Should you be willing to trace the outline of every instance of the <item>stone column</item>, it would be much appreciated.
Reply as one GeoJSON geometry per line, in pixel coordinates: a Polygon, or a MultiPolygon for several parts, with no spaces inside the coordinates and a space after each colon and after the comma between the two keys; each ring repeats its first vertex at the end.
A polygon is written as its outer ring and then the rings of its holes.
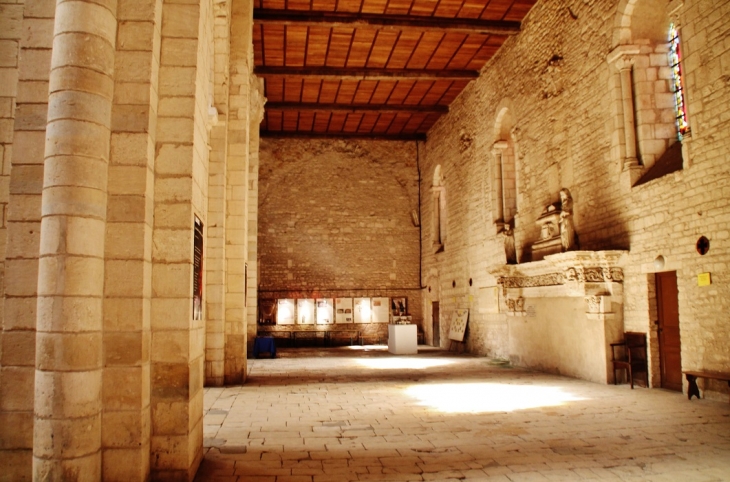
{"type": "Polygon", "coordinates": [[[507,142],[503,140],[499,140],[493,145],[492,152],[496,164],[495,169],[495,184],[494,191],[497,197],[495,222],[498,226],[498,232],[503,229],[505,222],[504,215],[505,197],[503,185],[504,173],[503,159],[504,153],[508,146],[507,142]]]}
{"type": "Polygon", "coordinates": [[[632,73],[633,59],[640,51],[639,46],[627,45],[619,45],[608,55],[607,60],[618,72],[618,82],[616,94],[614,94],[614,101],[617,105],[615,111],[620,118],[616,120],[616,131],[613,136],[618,144],[618,154],[621,164],[621,181],[622,189],[629,190],[640,177],[642,169],[637,159],[633,88],[632,83],[632,73]],[[615,98],[617,93],[620,98],[615,98]]]}
{"type": "Polygon", "coordinates": [[[114,56],[117,22],[109,4],[89,1],[59,0],[56,7],[49,91],[48,121],[46,135],[38,284],[33,461],[33,478],[40,480],[101,480],[102,303],[104,280],[104,242],[114,56]]]}
{"type": "Polygon", "coordinates": [[[259,150],[260,140],[259,127],[264,115],[264,106],[266,99],[263,94],[263,80],[253,77],[251,81],[252,89],[250,100],[249,154],[248,214],[248,260],[246,305],[247,347],[257,334],[258,301],[258,200],[259,150]]]}
{"type": "Polygon", "coordinates": [[[616,62],[619,71],[622,99],[622,104],[624,127],[625,156],[623,163],[623,169],[626,170],[638,165],[636,149],[636,133],[634,111],[632,80],[632,63],[629,59],[625,58],[616,62]]]}

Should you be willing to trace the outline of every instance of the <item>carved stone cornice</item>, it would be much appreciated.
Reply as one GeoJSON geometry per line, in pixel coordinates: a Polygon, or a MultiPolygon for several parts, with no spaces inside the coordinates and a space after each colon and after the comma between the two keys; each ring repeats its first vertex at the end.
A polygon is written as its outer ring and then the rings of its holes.
{"type": "Polygon", "coordinates": [[[610,64],[614,65],[619,71],[627,69],[633,65],[634,57],[640,53],[640,47],[636,45],[622,44],[613,49],[607,56],[606,60],[610,64]]]}
{"type": "Polygon", "coordinates": [[[497,283],[505,289],[516,288],[530,288],[593,283],[622,283],[624,278],[623,271],[621,266],[623,258],[628,252],[615,250],[617,251],[573,251],[546,256],[544,260],[516,265],[501,266],[488,271],[497,278],[497,283]]]}

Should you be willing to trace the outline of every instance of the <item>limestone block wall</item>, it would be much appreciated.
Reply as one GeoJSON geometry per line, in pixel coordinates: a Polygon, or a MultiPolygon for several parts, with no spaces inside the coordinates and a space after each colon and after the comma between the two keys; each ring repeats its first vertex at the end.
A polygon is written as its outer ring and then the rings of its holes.
{"type": "Polygon", "coordinates": [[[31,480],[33,437],[33,414],[38,262],[40,245],[41,195],[43,181],[44,143],[48,105],[49,75],[55,11],[55,2],[3,2],[0,6],[0,34],[3,55],[0,70],[3,106],[0,122],[0,143],[3,156],[0,201],[3,205],[3,221],[1,239],[4,281],[3,300],[2,342],[0,346],[0,449],[0,471],[17,480],[31,480]]]}
{"type": "MultiPolygon", "coordinates": [[[[438,165],[442,168],[446,195],[447,237],[443,252],[433,254],[428,236],[431,227],[423,230],[423,263],[431,293],[426,296],[425,312],[431,312],[427,301],[439,298],[442,318],[456,307],[470,308],[470,335],[467,345],[475,353],[509,357],[508,334],[503,315],[483,293],[496,283],[484,268],[505,264],[503,240],[494,227],[493,172],[497,165],[491,151],[497,140],[514,142],[516,157],[517,208],[515,237],[520,261],[529,261],[529,246],[537,237],[536,219],[547,204],[557,201],[560,187],[570,188],[574,201],[574,218],[582,249],[629,249],[629,256],[625,271],[624,329],[647,332],[652,346],[652,385],[659,387],[653,259],[661,253],[667,260],[664,270],[677,270],[683,368],[730,369],[730,350],[723,342],[730,328],[726,315],[729,288],[724,268],[728,260],[726,222],[730,213],[727,189],[728,139],[719,133],[727,129],[730,90],[723,80],[728,74],[728,46],[723,37],[730,22],[724,2],[689,0],[668,6],[681,29],[688,110],[692,133],[683,143],[685,169],[637,187],[622,182],[622,164],[615,139],[624,132],[617,128],[614,90],[618,73],[605,57],[625,35],[619,32],[623,16],[632,12],[625,3],[608,0],[572,5],[550,0],[537,3],[523,23],[521,34],[507,41],[481,74],[451,106],[451,111],[430,130],[422,162],[423,179],[430,179],[438,165]],[[700,234],[711,239],[709,254],[701,257],[694,248],[700,234]],[[500,130],[501,112],[506,109],[514,123],[507,136],[500,130]],[[709,287],[698,287],[697,274],[711,271],[714,283],[709,287]],[[465,281],[473,277],[472,287],[465,281]]],[[[435,219],[428,184],[421,185],[422,218],[427,227],[435,219]]],[[[657,74],[654,94],[662,93],[663,74],[657,74]]],[[[663,17],[661,28],[668,28],[669,14],[663,17]]],[[[726,387],[709,384],[711,390],[726,391],[726,387]]]]}
{"type": "Polygon", "coordinates": [[[418,209],[418,169],[415,142],[277,139],[265,138],[260,142],[258,247],[260,276],[259,292],[275,298],[329,296],[406,296],[414,322],[422,322],[419,263],[419,228],[413,225],[411,212],[418,209]]]}

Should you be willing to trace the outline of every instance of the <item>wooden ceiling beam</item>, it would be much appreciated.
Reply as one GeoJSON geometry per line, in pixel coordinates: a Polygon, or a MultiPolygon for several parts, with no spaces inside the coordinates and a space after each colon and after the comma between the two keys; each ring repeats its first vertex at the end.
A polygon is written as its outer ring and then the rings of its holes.
{"type": "Polygon", "coordinates": [[[355,104],[329,103],[325,104],[311,103],[277,102],[267,101],[265,105],[265,109],[276,110],[297,111],[320,112],[326,113],[331,112],[360,113],[366,112],[389,113],[410,113],[443,114],[448,113],[449,109],[447,105],[398,105],[376,104],[355,104]]]}
{"type": "Polygon", "coordinates": [[[373,28],[381,30],[403,31],[408,30],[453,33],[496,35],[514,35],[520,32],[520,22],[512,21],[498,21],[463,18],[443,18],[409,15],[370,14],[353,12],[337,12],[270,9],[256,8],[254,12],[254,22],[261,24],[319,26],[324,27],[373,28]]]}
{"type": "Polygon", "coordinates": [[[475,70],[423,70],[409,69],[339,68],[317,67],[279,67],[257,66],[254,70],[255,74],[265,77],[281,77],[296,78],[313,77],[335,81],[350,80],[356,81],[365,80],[383,80],[387,81],[404,80],[425,80],[429,81],[444,80],[470,80],[478,78],[479,72],[475,70]]]}
{"type": "Polygon", "coordinates": [[[261,137],[270,138],[292,138],[315,139],[342,139],[365,140],[379,140],[402,141],[426,141],[426,133],[398,134],[369,134],[340,132],[336,133],[323,133],[300,131],[270,131],[261,129],[260,134],[261,137]]]}

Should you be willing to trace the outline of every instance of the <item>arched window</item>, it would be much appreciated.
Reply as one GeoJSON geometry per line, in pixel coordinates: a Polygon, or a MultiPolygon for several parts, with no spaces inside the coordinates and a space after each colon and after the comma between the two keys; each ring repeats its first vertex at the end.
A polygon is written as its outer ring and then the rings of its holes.
{"type": "Polygon", "coordinates": [[[612,112],[616,119],[612,136],[612,151],[622,167],[621,176],[624,190],[639,185],[683,168],[682,144],[676,141],[689,133],[686,112],[686,104],[681,87],[681,59],[675,18],[681,5],[677,4],[669,10],[665,0],[620,0],[615,21],[614,38],[614,48],[606,58],[614,67],[609,86],[613,96],[614,106],[612,112]],[[667,43],[667,27],[673,23],[673,33],[667,43]],[[667,53],[672,67],[667,68],[667,53]],[[675,68],[679,76],[673,76],[675,68]]]}
{"type": "Polygon", "coordinates": [[[680,45],[679,32],[674,23],[669,26],[669,63],[672,73],[672,80],[671,84],[675,103],[675,115],[678,139],[681,140],[690,133],[690,128],[687,119],[686,106],[684,98],[683,82],[681,64],[682,59],[680,45]]]}
{"type": "Polygon", "coordinates": [[[437,165],[434,171],[433,184],[432,183],[433,204],[432,227],[432,241],[434,252],[438,252],[443,251],[446,237],[446,197],[441,166],[437,165]]]}

